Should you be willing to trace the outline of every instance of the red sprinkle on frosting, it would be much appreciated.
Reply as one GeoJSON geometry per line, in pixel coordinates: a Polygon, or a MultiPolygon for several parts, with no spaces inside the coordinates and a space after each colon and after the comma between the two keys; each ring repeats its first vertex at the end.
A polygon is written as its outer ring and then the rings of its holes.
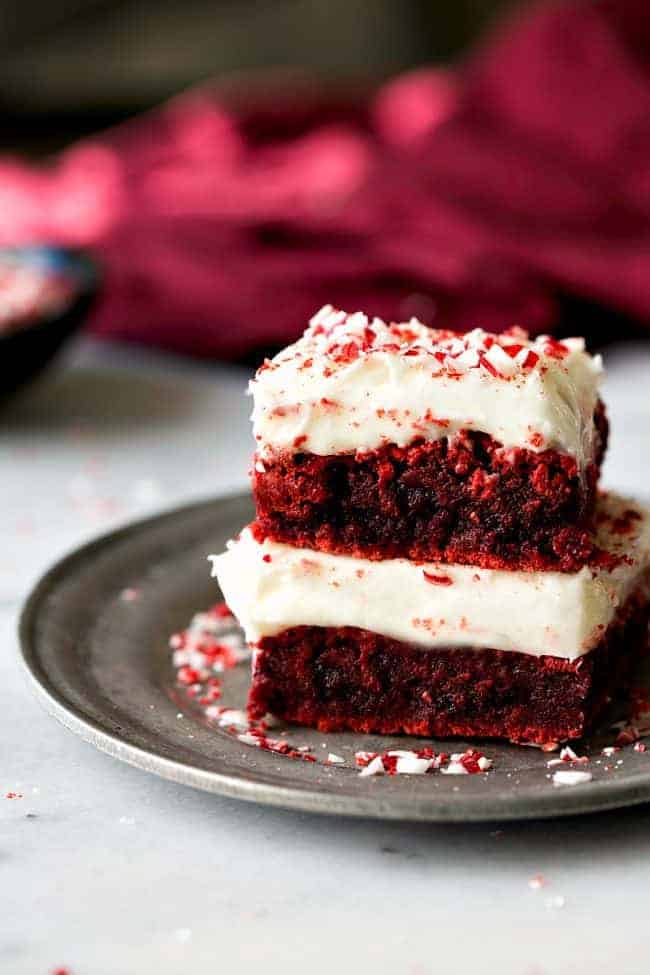
{"type": "MultiPolygon", "coordinates": [[[[289,347],[272,363],[265,362],[260,371],[275,368],[282,362],[294,357],[299,360],[298,368],[305,369],[312,367],[317,358],[325,359],[335,366],[346,366],[363,356],[374,353],[388,353],[404,357],[428,359],[435,365],[434,376],[443,372],[456,379],[471,370],[483,371],[494,378],[505,381],[535,368],[543,357],[558,361],[565,359],[577,347],[574,340],[560,342],[549,336],[540,336],[533,342],[523,329],[513,328],[499,334],[491,334],[477,328],[466,333],[430,328],[413,318],[410,323],[387,323],[377,318],[370,320],[361,312],[350,314],[327,305],[323,307],[311,320],[302,345],[289,347]]],[[[326,364],[322,375],[331,375],[333,369],[326,364]]]]}
{"type": "Polygon", "coordinates": [[[453,580],[450,576],[442,574],[438,575],[438,574],[429,573],[425,570],[423,570],[423,575],[426,581],[432,584],[437,585],[448,586],[453,584],[453,580]]]}

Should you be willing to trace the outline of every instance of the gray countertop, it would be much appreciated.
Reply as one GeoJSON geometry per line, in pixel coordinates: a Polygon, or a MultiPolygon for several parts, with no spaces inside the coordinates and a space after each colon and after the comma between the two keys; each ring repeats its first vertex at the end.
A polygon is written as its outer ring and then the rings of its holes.
{"type": "MultiPolygon", "coordinates": [[[[55,368],[0,413],[3,557],[0,561],[0,675],[4,701],[0,716],[0,970],[3,975],[48,975],[63,967],[72,975],[194,975],[222,971],[280,973],[383,972],[393,975],[579,975],[645,975],[649,969],[645,898],[650,887],[650,806],[604,815],[546,823],[434,826],[369,823],[278,811],[203,794],[155,778],[98,753],[48,718],[32,697],[17,662],[16,617],[27,588],[54,559],[94,535],[149,512],[244,486],[252,446],[244,388],[247,375],[241,368],[192,363],[82,339],[55,368]],[[546,881],[537,890],[529,882],[539,873],[546,881]]],[[[612,423],[612,442],[603,478],[612,487],[649,497],[650,345],[612,349],[607,358],[609,376],[605,393],[612,423]]]]}

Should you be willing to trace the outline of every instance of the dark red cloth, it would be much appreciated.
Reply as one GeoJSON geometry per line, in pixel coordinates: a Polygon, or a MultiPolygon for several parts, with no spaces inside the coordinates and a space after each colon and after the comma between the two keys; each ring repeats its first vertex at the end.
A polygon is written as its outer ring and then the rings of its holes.
{"type": "Polygon", "coordinates": [[[501,327],[515,322],[539,330],[555,327],[561,296],[585,298],[647,323],[650,319],[650,23],[646,0],[541,5],[492,39],[455,75],[425,69],[392,81],[362,108],[345,108],[298,86],[257,105],[227,109],[224,97],[207,87],[176,99],[158,111],[70,148],[45,169],[0,159],[0,243],[61,242],[93,246],[105,264],[107,285],[91,325],[98,334],[154,343],[185,352],[232,357],[295,337],[316,308],[326,302],[402,319],[413,313],[440,325],[501,327]]]}

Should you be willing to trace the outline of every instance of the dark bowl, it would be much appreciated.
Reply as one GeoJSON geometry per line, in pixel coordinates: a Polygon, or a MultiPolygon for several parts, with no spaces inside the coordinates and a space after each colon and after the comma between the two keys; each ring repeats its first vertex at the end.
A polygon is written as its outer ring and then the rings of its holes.
{"type": "Polygon", "coordinates": [[[81,251],[59,247],[31,246],[19,248],[0,248],[0,269],[8,269],[38,275],[39,280],[52,281],[61,292],[61,298],[53,305],[34,310],[26,317],[18,317],[15,323],[0,323],[0,401],[34,377],[51,361],[65,341],[82,325],[98,293],[99,279],[98,266],[89,255],[81,251]]]}

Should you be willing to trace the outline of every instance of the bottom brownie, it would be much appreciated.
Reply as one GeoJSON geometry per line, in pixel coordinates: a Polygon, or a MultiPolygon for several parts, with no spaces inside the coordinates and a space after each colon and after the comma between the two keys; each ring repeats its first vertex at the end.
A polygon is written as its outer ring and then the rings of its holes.
{"type": "Polygon", "coordinates": [[[349,730],[366,733],[406,734],[434,737],[499,737],[521,742],[541,743],[577,738],[587,732],[611,697],[627,687],[639,658],[647,650],[649,603],[639,592],[628,599],[593,651],[576,660],[488,649],[426,648],[401,642],[358,628],[295,627],[259,642],[247,708],[251,719],[261,719],[266,713],[326,732],[349,730]]]}

